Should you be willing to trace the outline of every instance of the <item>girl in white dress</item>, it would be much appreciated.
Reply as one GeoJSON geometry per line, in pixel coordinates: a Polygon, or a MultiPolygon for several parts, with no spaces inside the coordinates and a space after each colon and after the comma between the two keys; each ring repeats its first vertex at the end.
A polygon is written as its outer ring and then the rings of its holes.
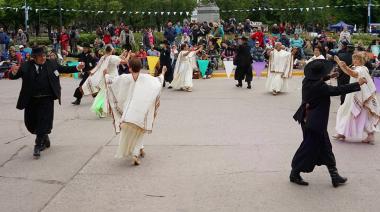
{"type": "Polygon", "coordinates": [[[202,51],[203,47],[201,47],[194,51],[191,51],[187,43],[181,45],[181,51],[178,56],[174,71],[174,78],[170,86],[175,89],[180,90],[184,90],[191,93],[193,85],[192,81],[193,75],[193,70],[192,61],[195,56],[198,52],[202,51]]]}
{"type": "Polygon", "coordinates": [[[348,66],[336,56],[334,58],[342,70],[347,74],[351,76],[350,83],[357,82],[358,78],[365,77],[368,83],[361,86],[361,91],[347,95],[345,100],[338,110],[337,117],[336,127],[337,135],[333,138],[344,141],[347,138],[349,138],[362,141],[364,143],[373,144],[375,139],[374,136],[375,131],[379,131],[379,126],[378,126],[380,114],[380,106],[376,96],[376,88],[367,68],[364,66],[366,57],[364,52],[360,52],[353,55],[353,63],[354,67],[352,69],[348,66]],[[366,132],[367,136],[363,141],[364,133],[366,132]]]}
{"type": "Polygon", "coordinates": [[[126,57],[127,52],[125,52],[120,56],[113,55],[115,49],[111,45],[107,45],[105,49],[105,55],[101,57],[96,67],[91,71],[91,75],[86,81],[83,85],[82,88],[84,95],[94,94],[97,93],[96,97],[91,107],[91,110],[96,113],[100,117],[105,117],[108,113],[108,105],[106,101],[107,97],[106,87],[104,75],[107,74],[113,77],[118,76],[118,66],[121,64],[127,64],[128,60],[126,57]]]}

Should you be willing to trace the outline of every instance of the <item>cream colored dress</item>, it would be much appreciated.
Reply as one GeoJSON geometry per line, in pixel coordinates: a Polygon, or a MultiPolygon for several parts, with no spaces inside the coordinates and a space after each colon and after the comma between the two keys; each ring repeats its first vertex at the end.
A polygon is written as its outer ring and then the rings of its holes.
{"type": "Polygon", "coordinates": [[[291,77],[293,69],[292,62],[292,57],[291,53],[284,50],[279,51],[275,50],[271,52],[269,64],[268,69],[268,77],[266,83],[266,90],[270,92],[286,92],[288,89],[288,84],[287,79],[291,77]]]}
{"type": "Polygon", "coordinates": [[[171,86],[175,89],[191,89],[193,86],[192,77],[193,79],[193,63],[195,54],[194,52],[190,52],[186,57],[184,53],[188,53],[188,51],[181,51],[178,56],[174,71],[174,78],[172,82],[171,81],[171,86]]]}
{"type": "MultiPolygon", "coordinates": [[[[364,66],[360,66],[353,69],[359,74],[359,78],[363,77],[367,79],[367,84],[363,84],[360,91],[353,93],[347,94],[344,102],[339,108],[337,113],[336,126],[336,130],[338,134],[343,135],[347,138],[356,140],[361,141],[364,137],[364,133],[372,133],[379,130],[378,124],[380,115],[380,106],[376,96],[376,88],[367,68],[364,66]]],[[[350,77],[350,83],[354,83],[358,81],[358,78],[350,77]]]]}

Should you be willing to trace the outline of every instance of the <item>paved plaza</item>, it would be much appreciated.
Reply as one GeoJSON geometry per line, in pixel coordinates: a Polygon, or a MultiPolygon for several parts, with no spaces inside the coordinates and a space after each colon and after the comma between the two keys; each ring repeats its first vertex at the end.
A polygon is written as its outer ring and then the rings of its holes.
{"type": "MultiPolygon", "coordinates": [[[[72,93],[80,81],[69,78],[62,78],[62,106],[56,100],[54,129],[51,135],[52,147],[43,152],[40,160],[33,160],[34,136],[27,131],[23,122],[23,111],[19,111],[15,107],[22,80],[12,81],[0,80],[0,212],[32,212],[36,211],[53,212],[106,212],[110,211],[137,212],[251,212],[255,211],[274,212],[339,212],[375,212],[380,211],[380,143],[373,145],[353,143],[332,142],[340,173],[349,179],[347,185],[333,189],[326,167],[319,167],[311,174],[303,174],[305,180],[311,183],[309,187],[301,187],[290,183],[288,179],[292,157],[301,141],[301,127],[291,118],[301,102],[301,76],[290,80],[290,92],[274,97],[264,90],[265,78],[255,78],[253,89],[235,88],[233,79],[221,78],[194,81],[194,91],[190,93],[168,90],[163,91],[158,118],[153,133],[146,136],[145,145],[147,156],[138,167],[132,166],[130,160],[114,159],[119,137],[114,134],[111,119],[98,119],[89,109],[93,98],[85,97],[81,106],[71,106],[72,93]]],[[[329,125],[330,135],[334,134],[335,119],[339,98],[333,98],[329,125]]]]}

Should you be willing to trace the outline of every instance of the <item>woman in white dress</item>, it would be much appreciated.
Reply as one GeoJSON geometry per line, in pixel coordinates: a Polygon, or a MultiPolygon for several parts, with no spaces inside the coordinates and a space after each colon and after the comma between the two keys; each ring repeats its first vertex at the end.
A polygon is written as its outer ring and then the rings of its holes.
{"type": "Polygon", "coordinates": [[[93,95],[97,93],[96,97],[91,107],[91,110],[96,113],[100,118],[105,117],[108,113],[108,105],[106,101],[107,97],[106,87],[104,75],[107,74],[113,77],[118,76],[118,66],[121,64],[127,64],[128,60],[126,57],[127,52],[125,52],[120,56],[113,55],[115,49],[111,45],[107,45],[105,49],[105,55],[101,57],[96,67],[91,71],[91,75],[86,81],[83,85],[82,88],[84,95],[89,95],[89,94],[93,95]]]}
{"type": "Polygon", "coordinates": [[[376,88],[367,68],[364,65],[366,61],[366,56],[364,52],[354,53],[352,58],[354,67],[352,69],[348,66],[336,56],[334,58],[342,70],[347,74],[351,76],[350,83],[357,82],[358,78],[365,77],[368,83],[361,86],[361,91],[354,93],[348,94],[345,101],[338,110],[337,117],[336,127],[337,135],[333,138],[344,141],[347,138],[357,140],[357,139],[364,143],[373,144],[375,139],[374,136],[375,131],[379,131],[379,126],[378,126],[380,114],[380,106],[376,96],[376,88]],[[363,141],[364,135],[365,132],[367,136],[363,141]]]}
{"type": "Polygon", "coordinates": [[[181,50],[178,56],[174,71],[174,78],[170,86],[175,89],[180,90],[184,90],[191,93],[193,85],[192,81],[193,75],[193,68],[192,61],[197,53],[201,51],[202,51],[203,47],[201,47],[193,51],[190,50],[189,45],[186,43],[181,45],[181,50]]]}
{"type": "Polygon", "coordinates": [[[164,75],[167,70],[165,66],[163,67],[161,76],[154,77],[149,74],[144,74],[140,73],[142,66],[140,59],[136,58],[132,58],[130,61],[130,66],[131,74],[124,74],[114,78],[107,74],[106,78],[108,86],[108,99],[114,120],[114,125],[116,133],[120,133],[119,144],[115,158],[122,158],[132,156],[134,165],[140,165],[140,159],[145,156],[143,141],[145,133],[151,133],[159,105],[160,94],[164,79],[164,75]]]}

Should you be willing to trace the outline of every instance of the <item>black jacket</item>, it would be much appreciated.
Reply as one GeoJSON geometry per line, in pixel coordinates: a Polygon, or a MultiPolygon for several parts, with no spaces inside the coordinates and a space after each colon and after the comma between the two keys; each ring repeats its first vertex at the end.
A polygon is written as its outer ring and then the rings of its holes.
{"type": "Polygon", "coordinates": [[[78,58],[78,62],[84,62],[85,64],[85,66],[82,71],[84,74],[88,74],[88,72],[92,70],[96,65],[97,61],[96,60],[91,54],[92,53],[85,53],[83,52],[79,54],[69,54],[68,57],[71,57],[78,58]]]}
{"type": "MultiPolygon", "coordinates": [[[[22,78],[22,85],[19,97],[16,108],[21,110],[27,107],[33,95],[33,91],[36,87],[35,83],[36,69],[35,65],[33,61],[28,61],[23,64],[15,76],[10,71],[9,76],[10,79],[15,79],[22,78]]],[[[59,77],[59,73],[74,73],[79,71],[74,67],[67,67],[59,65],[56,61],[51,60],[47,60],[44,65],[43,69],[47,69],[49,82],[54,95],[54,99],[58,99],[60,104],[61,100],[61,87],[59,77]]]]}
{"type": "Polygon", "coordinates": [[[331,103],[330,98],[332,96],[338,96],[344,94],[351,93],[356,91],[360,91],[360,87],[359,83],[354,83],[346,85],[338,86],[339,87],[327,85],[324,81],[313,81],[305,79],[303,82],[302,91],[302,104],[294,116],[294,119],[300,123],[304,123],[306,128],[318,132],[323,132],[327,131],[329,117],[330,103],[331,103]]]}

